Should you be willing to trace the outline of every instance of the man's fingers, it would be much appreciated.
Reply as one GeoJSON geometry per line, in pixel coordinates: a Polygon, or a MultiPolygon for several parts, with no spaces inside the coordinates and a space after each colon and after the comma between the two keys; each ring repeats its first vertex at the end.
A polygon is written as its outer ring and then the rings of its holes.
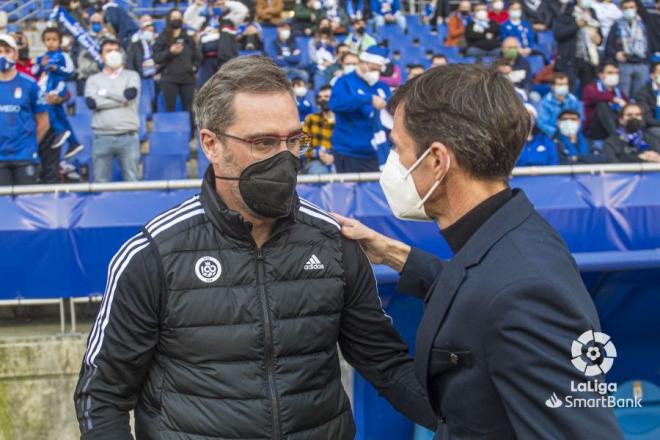
{"type": "Polygon", "coordinates": [[[331,215],[338,221],[341,226],[353,226],[354,220],[350,218],[346,217],[343,216],[335,212],[331,212],[331,215]]]}

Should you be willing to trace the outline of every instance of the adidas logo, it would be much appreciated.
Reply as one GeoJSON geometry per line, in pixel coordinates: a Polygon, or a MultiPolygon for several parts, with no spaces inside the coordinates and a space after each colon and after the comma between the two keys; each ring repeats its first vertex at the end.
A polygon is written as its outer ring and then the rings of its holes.
{"type": "Polygon", "coordinates": [[[310,259],[307,262],[304,267],[304,270],[320,270],[324,269],[324,266],[320,261],[315,255],[312,255],[310,259]]]}

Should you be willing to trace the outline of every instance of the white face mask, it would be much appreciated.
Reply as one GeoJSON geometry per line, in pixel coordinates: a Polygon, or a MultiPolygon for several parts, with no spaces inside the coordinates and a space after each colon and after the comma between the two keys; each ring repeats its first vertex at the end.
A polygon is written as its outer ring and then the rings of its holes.
{"type": "Polygon", "coordinates": [[[142,39],[145,41],[149,42],[153,41],[154,37],[154,33],[151,31],[144,31],[142,34],[142,39]]]}
{"type": "Polygon", "coordinates": [[[605,75],[603,82],[607,87],[616,87],[619,83],[619,75],[617,74],[607,74],[609,75],[605,75]]]}
{"type": "Polygon", "coordinates": [[[279,33],[280,39],[283,41],[285,41],[289,39],[291,35],[291,31],[289,30],[281,30],[279,33]]]}
{"type": "Polygon", "coordinates": [[[424,204],[442,181],[446,175],[449,169],[450,163],[447,164],[447,171],[444,176],[435,182],[423,198],[418,193],[413,179],[411,174],[432,149],[428,148],[412,166],[408,171],[401,163],[399,156],[394,150],[390,152],[381,174],[380,183],[386,197],[389,206],[395,216],[402,220],[420,220],[427,221],[431,220],[425,211],[424,204]]]}
{"type": "Polygon", "coordinates": [[[520,19],[522,15],[522,11],[520,10],[513,10],[509,12],[509,15],[511,19],[516,20],[520,19]]]}
{"type": "Polygon", "coordinates": [[[500,1],[492,2],[493,10],[496,11],[500,12],[499,11],[503,10],[504,4],[504,3],[500,1]]]}
{"type": "Polygon", "coordinates": [[[592,5],[591,0],[580,0],[579,3],[580,8],[584,9],[588,9],[591,8],[592,5]]]}
{"type": "Polygon", "coordinates": [[[369,71],[367,72],[362,74],[362,78],[371,86],[375,85],[378,82],[380,78],[380,72],[376,71],[369,71]]]}
{"type": "Polygon", "coordinates": [[[577,135],[579,128],[579,122],[572,120],[564,120],[559,122],[558,127],[561,134],[567,137],[571,137],[577,135]]]}
{"type": "Polygon", "coordinates": [[[111,69],[117,69],[122,66],[123,60],[122,54],[118,51],[114,50],[105,55],[104,59],[106,65],[111,69]]]}
{"type": "Polygon", "coordinates": [[[480,10],[475,13],[475,19],[478,20],[483,21],[488,20],[488,15],[487,11],[484,10],[480,10]]]}
{"type": "Polygon", "coordinates": [[[307,95],[307,88],[302,86],[296,86],[298,87],[293,87],[293,89],[295,96],[299,97],[303,97],[307,95]]]}
{"type": "Polygon", "coordinates": [[[343,66],[343,73],[345,74],[349,74],[355,71],[356,69],[356,65],[352,64],[348,65],[343,66]]]}
{"type": "Polygon", "coordinates": [[[566,85],[562,85],[558,86],[554,86],[554,94],[559,97],[563,97],[568,95],[569,91],[569,87],[566,85]]]}
{"type": "Polygon", "coordinates": [[[655,76],[655,81],[656,85],[660,86],[660,75],[656,75],[658,76],[655,76]]]}

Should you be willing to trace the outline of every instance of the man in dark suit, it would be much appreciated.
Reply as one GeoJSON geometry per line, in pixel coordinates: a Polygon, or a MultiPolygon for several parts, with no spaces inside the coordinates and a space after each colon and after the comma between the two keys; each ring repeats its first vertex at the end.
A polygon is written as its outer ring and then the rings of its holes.
{"type": "MultiPolygon", "coordinates": [[[[596,392],[572,392],[572,384],[605,380],[600,374],[588,377],[572,363],[572,343],[586,331],[601,331],[596,309],[582,282],[577,267],[563,240],[533,208],[523,191],[508,187],[508,179],[530,129],[529,116],[504,75],[478,66],[452,65],[430,70],[399,89],[391,100],[390,110],[395,116],[391,135],[394,146],[380,180],[391,209],[399,219],[434,220],[455,254],[450,261],[442,261],[430,254],[388,238],[351,219],[338,216],[344,235],[359,240],[373,263],[386,263],[401,273],[399,291],[424,299],[425,311],[417,333],[415,365],[418,378],[427,391],[432,405],[441,422],[435,438],[444,440],[467,439],[618,439],[623,438],[610,408],[572,408],[567,396],[601,400],[596,392]]],[[[600,358],[588,361],[599,365],[600,358]]]]}

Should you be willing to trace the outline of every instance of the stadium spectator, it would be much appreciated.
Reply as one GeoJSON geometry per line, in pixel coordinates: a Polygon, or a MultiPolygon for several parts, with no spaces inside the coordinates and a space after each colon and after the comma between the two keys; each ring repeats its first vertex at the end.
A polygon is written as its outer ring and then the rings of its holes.
{"type": "Polygon", "coordinates": [[[291,26],[287,23],[283,23],[278,26],[277,34],[277,38],[272,42],[272,46],[270,52],[276,63],[286,72],[288,77],[292,78],[297,76],[302,78],[307,82],[309,79],[309,74],[300,66],[301,62],[301,50],[296,40],[291,31],[291,26]]]}
{"type": "Polygon", "coordinates": [[[69,95],[66,83],[74,74],[74,65],[70,57],[61,50],[62,33],[56,28],[46,28],[42,33],[42,40],[47,50],[43,55],[38,57],[33,68],[33,73],[38,79],[38,83],[44,94],[48,107],[50,126],[53,134],[49,148],[58,149],[70,138],[72,139],[63,158],[68,159],[80,152],[84,148],[78,141],[69,122],[63,103],[69,95]],[[62,98],[62,100],[49,98],[52,96],[62,98]]]}
{"type": "Polygon", "coordinates": [[[342,72],[342,67],[341,60],[344,55],[345,54],[350,52],[349,47],[344,43],[340,43],[336,45],[335,54],[335,62],[324,70],[325,78],[321,84],[314,84],[317,94],[321,86],[328,84],[336,77],[340,76],[342,72]]]}
{"type": "Polygon", "coordinates": [[[600,29],[600,24],[595,17],[595,12],[590,8],[591,0],[580,0],[577,5],[569,4],[561,5],[560,14],[555,21],[553,30],[555,39],[558,45],[555,71],[566,73],[569,77],[572,90],[575,90],[579,79],[579,88],[576,94],[581,95],[582,88],[594,80],[597,67],[600,61],[598,47],[601,43],[603,38],[600,29]]]}
{"type": "Polygon", "coordinates": [[[431,63],[431,67],[444,66],[448,64],[449,64],[446,56],[442,54],[435,54],[432,56],[431,63]]]}
{"type": "Polygon", "coordinates": [[[125,7],[121,7],[113,0],[108,0],[103,6],[103,16],[105,23],[112,27],[117,38],[120,42],[123,48],[127,48],[133,34],[135,34],[139,29],[139,27],[131,17],[125,7]]]}
{"type": "Polygon", "coordinates": [[[139,127],[138,106],[138,99],[140,91],[140,79],[138,73],[124,68],[119,43],[112,40],[105,40],[100,47],[104,63],[103,71],[88,78],[85,90],[85,100],[92,113],[92,129],[94,136],[92,150],[94,181],[99,182],[111,182],[114,157],[119,160],[124,181],[138,181],[138,165],[140,157],[140,149],[137,131],[139,127]]]}
{"type": "Polygon", "coordinates": [[[402,84],[403,81],[403,77],[401,69],[398,63],[393,63],[388,61],[382,69],[380,76],[380,81],[389,86],[393,90],[402,84]]]}
{"type": "Polygon", "coordinates": [[[202,59],[200,71],[198,77],[198,83],[201,87],[224,63],[239,55],[239,45],[236,38],[236,30],[232,21],[226,19],[218,16],[217,21],[212,21],[207,24],[200,36],[200,43],[202,55],[202,59]]]}
{"type": "Polygon", "coordinates": [[[572,110],[581,116],[582,104],[575,95],[570,92],[568,75],[561,73],[554,73],[551,92],[547,93],[541,101],[538,112],[537,126],[550,138],[555,136],[557,129],[557,123],[559,115],[568,110],[572,110]]]}
{"type": "Polygon", "coordinates": [[[127,49],[126,64],[126,68],[137,72],[142,79],[153,79],[157,71],[155,62],[153,56],[153,46],[155,38],[155,28],[151,16],[145,15],[140,17],[140,31],[133,36],[132,40],[127,49]]]}
{"type": "Polygon", "coordinates": [[[635,103],[629,103],[623,107],[620,117],[618,121],[619,125],[615,133],[607,138],[604,145],[604,152],[607,156],[610,162],[623,162],[627,163],[632,162],[660,162],[660,138],[650,130],[645,130],[641,106],[635,103]]]}
{"type": "Polygon", "coordinates": [[[312,103],[309,98],[309,90],[307,84],[303,78],[296,77],[291,80],[293,90],[295,97],[298,111],[301,122],[304,121],[307,116],[315,111],[314,107],[312,103]]]}
{"type": "Polygon", "coordinates": [[[353,29],[351,33],[349,33],[344,42],[348,45],[351,51],[359,55],[368,48],[377,44],[377,42],[375,38],[366,32],[366,23],[364,19],[360,18],[355,20],[353,23],[353,29]]]}
{"type": "Polygon", "coordinates": [[[530,92],[532,81],[531,65],[525,57],[521,55],[523,50],[520,47],[518,38],[512,37],[507,37],[502,43],[502,54],[505,60],[507,60],[512,67],[512,71],[510,75],[511,80],[517,88],[530,92]]]}
{"type": "Polygon", "coordinates": [[[307,115],[304,121],[303,130],[311,138],[311,148],[306,154],[307,162],[305,165],[305,174],[326,174],[331,172],[334,161],[334,157],[332,153],[332,135],[335,124],[335,114],[330,110],[329,103],[332,90],[331,86],[327,85],[320,88],[316,99],[318,112],[307,115]]]}
{"type": "Polygon", "coordinates": [[[335,64],[335,54],[337,43],[331,28],[330,22],[326,19],[320,21],[316,34],[309,40],[307,51],[308,49],[309,58],[314,67],[314,84],[318,87],[327,84],[325,71],[331,66],[335,64]]]}
{"type": "Polygon", "coordinates": [[[532,127],[528,135],[527,140],[521,152],[518,160],[516,166],[534,166],[557,165],[559,162],[556,146],[552,140],[539,129],[535,122],[537,114],[533,106],[529,104],[524,104],[532,122],[532,127]]]}
{"type": "Polygon", "coordinates": [[[340,59],[341,65],[341,69],[337,71],[328,84],[335,86],[334,85],[339,77],[352,73],[356,70],[359,60],[358,55],[351,52],[346,52],[340,59]]]}
{"type": "Polygon", "coordinates": [[[375,28],[379,28],[388,24],[397,24],[402,31],[406,32],[407,23],[405,17],[402,13],[401,8],[400,0],[371,0],[371,11],[373,15],[375,28]]]}
{"type": "Polygon", "coordinates": [[[351,21],[362,18],[368,15],[365,12],[366,7],[370,4],[364,0],[346,0],[345,3],[346,7],[346,11],[351,21]]]}
{"type": "Polygon", "coordinates": [[[194,94],[196,81],[195,74],[200,63],[201,54],[195,41],[182,29],[183,23],[181,11],[173,8],[167,15],[165,28],[154,42],[154,60],[158,65],[161,73],[160,88],[164,97],[166,112],[175,112],[177,96],[181,101],[182,111],[190,111],[194,94]]]}
{"type": "Polygon", "coordinates": [[[283,14],[284,10],[284,0],[256,0],[256,20],[263,25],[268,25],[275,26],[284,22],[283,14]]]}
{"type": "Polygon", "coordinates": [[[552,27],[552,23],[558,14],[559,4],[555,1],[531,0],[524,0],[521,2],[524,20],[530,23],[534,31],[539,32],[545,31],[552,27]]]}
{"type": "MultiPolygon", "coordinates": [[[[81,50],[78,56],[77,73],[78,92],[84,92],[84,85],[87,78],[92,75],[100,71],[100,67],[87,50],[81,50]]],[[[90,16],[89,23],[89,32],[96,44],[100,46],[101,42],[107,39],[114,39],[115,37],[111,30],[105,27],[102,14],[95,12],[90,16]]]]}
{"type": "Polygon", "coordinates": [[[572,109],[568,109],[561,112],[558,118],[555,140],[559,157],[559,163],[563,165],[572,164],[582,164],[606,162],[607,160],[606,156],[601,154],[600,150],[596,149],[591,140],[587,139],[582,131],[580,122],[581,116],[579,112],[572,109]]]}
{"type": "Polygon", "coordinates": [[[374,118],[380,118],[380,111],[385,109],[386,101],[391,95],[389,87],[380,80],[380,74],[383,67],[388,61],[386,57],[387,50],[379,46],[372,46],[360,55],[360,61],[355,71],[343,75],[338,79],[333,87],[329,104],[336,117],[336,123],[332,138],[333,151],[336,169],[340,173],[379,171],[378,156],[372,145],[372,141],[374,133],[374,118]]]}
{"type": "Polygon", "coordinates": [[[41,143],[49,129],[48,110],[41,90],[33,78],[17,71],[15,66],[18,55],[18,47],[12,37],[6,34],[0,34],[0,124],[2,128],[0,132],[0,186],[32,184],[36,183],[36,166],[38,162],[38,144],[41,143]]]}
{"type": "Polygon", "coordinates": [[[481,3],[474,6],[474,20],[469,23],[466,28],[465,35],[467,46],[466,55],[480,58],[483,57],[497,57],[499,54],[499,26],[497,22],[488,18],[487,4],[481,3]]]}
{"type": "Polygon", "coordinates": [[[14,39],[17,45],[18,49],[18,53],[15,67],[18,72],[28,75],[36,80],[36,76],[34,76],[33,71],[33,63],[30,57],[29,46],[29,40],[25,36],[25,35],[19,32],[11,35],[14,39]]]}
{"type": "MultiPolygon", "coordinates": [[[[640,89],[635,97],[635,101],[642,107],[645,125],[648,128],[660,127],[660,61],[653,64],[651,75],[651,79],[645,86],[640,89]]],[[[656,128],[653,132],[659,132],[660,130],[656,128]]]]}
{"type": "Polygon", "coordinates": [[[470,15],[472,6],[470,0],[461,0],[456,11],[451,14],[448,20],[448,32],[445,41],[445,46],[454,47],[466,47],[465,31],[471,19],[470,15]]]}
{"type": "Polygon", "coordinates": [[[495,21],[500,25],[501,25],[509,19],[508,11],[504,8],[504,4],[503,0],[494,0],[491,5],[491,9],[489,12],[489,19],[495,21]]]}
{"type": "Polygon", "coordinates": [[[296,2],[293,12],[292,27],[295,33],[307,36],[311,36],[314,32],[318,18],[321,14],[322,4],[320,0],[306,0],[304,1],[296,2]]]}
{"type": "Polygon", "coordinates": [[[254,17],[251,13],[250,15],[244,24],[238,27],[237,32],[237,40],[239,44],[240,50],[251,51],[259,51],[263,50],[263,31],[261,25],[253,19],[254,17]]]}
{"type": "Polygon", "coordinates": [[[337,0],[325,0],[318,19],[319,23],[317,29],[320,25],[320,20],[327,19],[330,23],[332,31],[335,35],[343,35],[347,34],[350,23],[350,19],[344,9],[339,5],[337,0]]]}
{"type": "Polygon", "coordinates": [[[600,30],[603,37],[603,40],[601,44],[601,49],[603,49],[611,28],[615,22],[622,18],[622,12],[616,3],[610,0],[596,0],[591,2],[591,8],[596,12],[596,17],[600,24],[600,30]]]}
{"type": "Polygon", "coordinates": [[[409,81],[422,74],[426,71],[423,65],[419,64],[413,64],[408,66],[407,67],[407,81],[409,81]]]}
{"type": "Polygon", "coordinates": [[[499,33],[500,38],[503,42],[510,37],[515,37],[519,43],[518,54],[525,57],[530,55],[536,42],[534,30],[529,22],[522,19],[522,4],[518,1],[512,1],[509,5],[509,19],[500,26],[499,33]]]}
{"type": "Polygon", "coordinates": [[[598,79],[594,82],[584,87],[582,96],[584,108],[584,132],[588,138],[596,140],[604,139],[616,133],[617,119],[622,108],[626,105],[627,97],[622,91],[619,86],[619,69],[616,63],[611,61],[607,61],[599,67],[598,79]]]}
{"type": "Polygon", "coordinates": [[[649,75],[648,52],[649,48],[645,25],[637,15],[637,7],[634,0],[623,0],[621,4],[623,18],[614,23],[607,39],[605,51],[607,57],[615,60],[619,63],[620,73],[620,88],[626,96],[634,96],[637,92],[648,80],[649,75]]]}
{"type": "Polygon", "coordinates": [[[235,28],[244,23],[249,14],[249,9],[243,2],[232,0],[218,0],[207,2],[204,0],[196,0],[190,3],[183,16],[184,23],[190,28],[196,31],[200,31],[214,22],[217,24],[221,18],[230,21],[235,28]]]}
{"type": "Polygon", "coordinates": [[[513,76],[513,69],[510,60],[500,58],[492,64],[491,68],[499,72],[509,80],[513,83],[515,92],[520,99],[523,103],[527,103],[529,99],[528,92],[524,89],[517,87],[515,81],[519,80],[520,76],[519,74],[513,76]]]}
{"type": "MultiPolygon", "coordinates": [[[[641,0],[635,0],[635,2],[639,15],[645,26],[648,40],[650,58],[653,63],[660,62],[660,16],[657,11],[660,11],[659,5],[656,2],[656,9],[656,13],[651,13],[641,0]]],[[[621,14],[616,5],[609,5],[615,8],[621,14]]],[[[619,16],[615,21],[619,19],[619,16]]]]}

